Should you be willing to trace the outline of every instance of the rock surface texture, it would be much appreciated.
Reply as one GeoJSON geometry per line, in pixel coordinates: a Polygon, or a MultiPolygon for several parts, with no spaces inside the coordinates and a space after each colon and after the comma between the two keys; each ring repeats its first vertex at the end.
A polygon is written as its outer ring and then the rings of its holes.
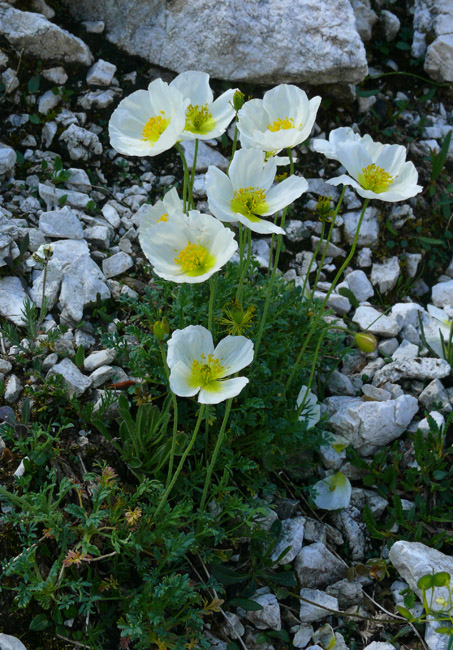
{"type": "Polygon", "coordinates": [[[453,81],[453,0],[415,0],[414,25],[414,38],[412,46],[412,52],[414,56],[422,56],[426,53],[424,67],[426,72],[433,78],[439,81],[453,81]]]}
{"type": "Polygon", "coordinates": [[[84,20],[101,20],[105,22],[107,39],[131,54],[141,56],[152,63],[180,72],[190,69],[204,70],[215,78],[259,83],[304,82],[316,84],[358,82],[366,76],[367,68],[364,46],[360,38],[351,6],[348,0],[282,0],[278,2],[251,0],[245,3],[230,0],[214,5],[208,0],[180,0],[164,3],[159,0],[100,0],[94,4],[91,0],[81,0],[77,3],[65,0],[66,5],[76,18],[84,20]]]}

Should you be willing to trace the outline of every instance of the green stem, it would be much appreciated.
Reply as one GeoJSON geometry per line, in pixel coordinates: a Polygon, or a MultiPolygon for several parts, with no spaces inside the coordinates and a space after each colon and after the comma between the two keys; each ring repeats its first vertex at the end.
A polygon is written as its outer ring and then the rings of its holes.
{"type": "Polygon", "coordinates": [[[316,346],[309,379],[307,383],[307,389],[300,405],[298,408],[297,414],[299,417],[303,410],[310,390],[313,382],[315,371],[320,349],[325,335],[329,328],[327,327],[320,333],[318,341],[316,346]]]}
{"type": "Polygon", "coordinates": [[[218,274],[216,273],[209,278],[210,291],[210,295],[208,317],[208,330],[212,332],[213,320],[213,313],[214,309],[216,292],[218,280],[218,274]]]}
{"type": "MultiPolygon", "coordinates": [[[[324,263],[327,252],[328,247],[332,237],[336,219],[342,204],[346,188],[346,186],[344,185],[337,205],[335,210],[329,230],[327,239],[322,253],[321,258],[316,275],[312,291],[312,297],[315,292],[324,263]]],[[[320,245],[322,240],[322,235],[321,237],[320,245]]]]}
{"type": "MultiPolygon", "coordinates": [[[[239,279],[238,284],[236,296],[236,300],[240,303],[242,298],[244,278],[245,278],[250,262],[251,256],[251,230],[247,228],[247,256],[245,261],[242,266],[242,268],[239,279]]],[[[244,238],[245,241],[245,235],[244,238]]]]}
{"type": "MultiPolygon", "coordinates": [[[[308,282],[311,269],[316,259],[322,244],[325,232],[325,223],[323,220],[321,228],[320,239],[314,251],[310,261],[305,275],[303,284],[302,289],[302,296],[304,299],[305,295],[306,287],[308,282]]],[[[316,277],[314,287],[316,287],[317,279],[316,277]]],[[[312,289],[313,293],[314,293],[314,288],[312,289]]],[[[327,249],[327,243],[326,246],[327,249]]]]}
{"type": "MultiPolygon", "coordinates": [[[[258,352],[262,338],[267,317],[267,313],[269,308],[275,276],[278,269],[278,263],[282,245],[283,235],[279,234],[277,238],[277,245],[275,254],[274,263],[268,287],[268,290],[259,327],[257,338],[255,342],[255,359],[257,358],[258,352]]],[[[290,170],[289,177],[294,173],[294,166],[291,148],[287,149],[290,161],[290,170]]],[[[284,228],[288,205],[283,210],[281,222],[281,227],[284,228]]]]}
{"type": "Polygon", "coordinates": [[[237,116],[236,119],[234,132],[232,150],[230,161],[228,165],[227,171],[227,175],[237,147],[238,127],[237,129],[237,116]]]}
{"type": "Polygon", "coordinates": [[[214,451],[209,465],[207,471],[203,492],[200,507],[200,514],[203,514],[207,497],[209,487],[210,487],[212,473],[219,453],[225,437],[226,428],[233,400],[231,397],[226,403],[226,407],[224,416],[214,451]]]}
{"type": "Polygon", "coordinates": [[[194,444],[203,418],[204,411],[205,405],[203,404],[200,408],[197,420],[191,439],[182,456],[178,466],[174,474],[170,483],[166,489],[154,514],[155,519],[159,513],[162,509],[166,503],[169,495],[183,467],[184,463],[194,444]]]}
{"type": "Polygon", "coordinates": [[[342,274],[354,255],[357,244],[358,238],[364,215],[370,199],[365,199],[359,219],[356,231],[349,255],[348,255],[338,271],[323,301],[313,322],[288,379],[286,383],[282,398],[283,399],[291,383],[308,346],[315,331],[318,331],[318,325],[323,315],[325,306],[329,298],[342,274]]]}
{"type": "Polygon", "coordinates": [[[195,174],[198,151],[199,141],[197,137],[195,140],[194,155],[192,168],[189,187],[188,196],[188,209],[194,208],[195,206],[193,198],[193,189],[195,174]]]}
{"type": "Polygon", "coordinates": [[[184,172],[183,183],[183,208],[185,214],[188,210],[187,204],[187,200],[189,181],[189,172],[186,158],[179,142],[177,142],[175,146],[181,158],[182,163],[184,172]]]}
{"type": "MultiPolygon", "coordinates": [[[[170,390],[172,398],[172,402],[174,415],[173,425],[172,442],[170,452],[170,456],[166,483],[166,487],[168,487],[171,477],[173,468],[175,451],[177,435],[178,417],[178,407],[177,402],[176,395],[170,390]]],[[[163,363],[164,368],[167,379],[169,382],[170,373],[167,362],[165,354],[164,346],[163,342],[159,342],[159,346],[163,363]]]]}

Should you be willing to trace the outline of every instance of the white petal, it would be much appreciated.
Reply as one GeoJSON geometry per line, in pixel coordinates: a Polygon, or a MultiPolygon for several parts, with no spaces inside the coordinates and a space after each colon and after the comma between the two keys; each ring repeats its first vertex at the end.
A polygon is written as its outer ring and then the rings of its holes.
{"type": "Polygon", "coordinates": [[[216,404],[238,395],[249,381],[246,377],[238,377],[231,379],[218,381],[213,383],[210,387],[203,386],[200,391],[198,401],[205,404],[216,404]]]}
{"type": "Polygon", "coordinates": [[[342,142],[337,145],[337,159],[346,169],[349,174],[356,180],[358,176],[364,168],[372,164],[372,160],[370,155],[364,146],[359,142],[342,142]]]}
{"type": "Polygon", "coordinates": [[[318,400],[316,396],[313,392],[309,391],[306,399],[305,396],[307,392],[307,386],[303,385],[298,395],[296,402],[297,406],[300,407],[305,398],[305,400],[304,408],[300,416],[300,419],[308,419],[307,428],[309,429],[316,425],[319,421],[321,416],[320,405],[318,404],[318,400]]]}
{"type": "Polygon", "coordinates": [[[280,234],[284,235],[285,231],[281,227],[276,225],[271,221],[266,220],[257,218],[253,221],[244,216],[239,213],[235,213],[236,220],[240,222],[247,227],[253,232],[260,234],[280,234]]]}
{"type": "Polygon", "coordinates": [[[398,145],[383,145],[373,162],[379,167],[383,168],[387,173],[394,177],[400,173],[401,169],[405,162],[406,156],[406,150],[404,146],[398,145]]]}
{"type": "Polygon", "coordinates": [[[427,310],[431,316],[432,316],[438,320],[445,324],[449,323],[449,319],[448,316],[445,311],[433,305],[429,304],[427,306],[427,310]]]}
{"type": "Polygon", "coordinates": [[[205,327],[197,325],[191,325],[183,329],[175,330],[168,342],[167,363],[170,369],[179,361],[191,369],[194,360],[200,361],[203,353],[207,359],[209,354],[213,353],[214,347],[211,333],[205,327]]]}
{"type": "Polygon", "coordinates": [[[209,85],[209,74],[199,71],[188,70],[178,75],[169,85],[179,90],[184,97],[190,99],[190,104],[202,106],[206,104],[211,104],[213,99],[213,95],[209,85]]]}
{"type": "Polygon", "coordinates": [[[349,507],[352,491],[351,485],[348,478],[343,473],[339,472],[316,483],[313,487],[315,494],[313,499],[317,507],[327,510],[336,510],[349,507]]]}
{"type": "Polygon", "coordinates": [[[293,175],[274,186],[267,194],[266,197],[266,203],[268,204],[268,208],[264,215],[271,215],[289,205],[308,190],[308,183],[304,178],[293,175]]]}
{"type": "Polygon", "coordinates": [[[194,396],[199,390],[201,386],[195,386],[190,382],[191,374],[192,376],[191,368],[182,362],[178,360],[175,365],[171,368],[169,381],[171,390],[178,396],[187,397],[194,396]]]}
{"type": "Polygon", "coordinates": [[[265,156],[264,152],[254,149],[242,149],[235,152],[232,162],[229,169],[229,176],[234,190],[249,187],[258,187],[262,177],[265,156]]]}
{"type": "Polygon", "coordinates": [[[214,353],[214,357],[218,359],[225,370],[220,377],[225,377],[241,370],[247,366],[253,361],[254,351],[253,341],[243,336],[233,336],[229,335],[220,341],[216,347],[214,353]]]}

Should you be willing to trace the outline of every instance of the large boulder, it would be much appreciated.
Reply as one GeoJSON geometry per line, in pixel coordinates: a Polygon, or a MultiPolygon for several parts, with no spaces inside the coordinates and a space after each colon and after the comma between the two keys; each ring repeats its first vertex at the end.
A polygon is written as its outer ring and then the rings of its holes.
{"type": "Polygon", "coordinates": [[[83,41],[51,22],[41,14],[17,9],[5,2],[0,2],[0,35],[6,38],[9,43],[26,54],[37,57],[46,62],[78,63],[85,65],[91,65],[93,58],[89,49],[83,41]]]}
{"type": "Polygon", "coordinates": [[[435,80],[449,82],[453,81],[453,0],[415,0],[414,13],[414,34],[412,48],[412,55],[419,57],[425,55],[425,71],[435,80]]]}
{"type": "Polygon", "coordinates": [[[268,84],[288,82],[318,84],[360,82],[367,73],[365,50],[357,30],[353,12],[349,0],[247,0],[225,0],[219,4],[208,0],[112,0],[77,0],[64,0],[67,7],[76,18],[83,20],[101,20],[105,22],[107,38],[128,53],[140,56],[152,63],[179,72],[192,69],[207,71],[213,78],[268,84]]]}

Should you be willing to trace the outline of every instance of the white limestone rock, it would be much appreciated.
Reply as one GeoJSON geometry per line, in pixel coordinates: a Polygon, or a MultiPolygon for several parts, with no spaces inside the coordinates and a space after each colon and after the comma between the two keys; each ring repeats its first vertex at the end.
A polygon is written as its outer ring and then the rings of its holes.
{"type": "Polygon", "coordinates": [[[432,287],[432,300],[435,306],[442,308],[446,306],[453,308],[453,279],[445,282],[441,282],[437,284],[432,287]]]}
{"type": "Polygon", "coordinates": [[[70,359],[66,358],[59,363],[53,366],[47,373],[46,378],[57,375],[61,375],[68,389],[70,396],[81,396],[91,385],[91,381],[88,377],[84,376],[75,364],[70,359]]]}
{"type": "Polygon", "coordinates": [[[402,379],[417,379],[422,380],[431,379],[440,379],[450,375],[450,366],[444,359],[424,358],[415,357],[414,359],[394,361],[380,369],[375,374],[372,383],[377,386],[388,381],[395,383],[402,379]]]}
{"type": "Polygon", "coordinates": [[[23,389],[23,385],[20,378],[13,374],[11,374],[7,380],[3,397],[4,401],[8,404],[14,404],[18,399],[23,389]]]}
{"type": "Polygon", "coordinates": [[[20,640],[13,636],[2,633],[0,633],[0,646],[1,650],[28,650],[25,646],[20,640]]]}
{"type": "Polygon", "coordinates": [[[373,454],[380,448],[400,436],[407,428],[418,409],[418,400],[410,395],[402,395],[396,399],[384,401],[365,401],[359,398],[342,396],[335,396],[328,398],[324,401],[330,423],[335,431],[348,439],[352,447],[362,455],[367,456],[373,454]]]}
{"type": "Polygon", "coordinates": [[[414,39],[412,45],[412,56],[422,56],[426,53],[424,67],[426,72],[433,78],[439,81],[453,81],[453,5],[452,0],[415,0],[414,7],[414,39]],[[426,42],[431,43],[426,48],[426,42]]]}
{"type": "Polygon", "coordinates": [[[48,90],[39,98],[38,107],[38,112],[42,114],[46,115],[52,110],[58,106],[62,99],[61,95],[53,93],[52,90],[48,90]]]}
{"type": "Polygon", "coordinates": [[[429,410],[435,406],[440,404],[441,410],[445,413],[451,412],[451,406],[448,394],[442,383],[439,379],[434,379],[428,384],[419,396],[419,401],[429,410]]]}
{"type": "MultiPolygon", "coordinates": [[[[378,211],[373,207],[366,207],[365,214],[361,226],[357,242],[359,247],[373,247],[378,244],[379,230],[378,211]]],[[[360,211],[356,211],[352,212],[348,212],[343,215],[344,223],[344,235],[348,244],[352,244],[357,228],[360,215],[360,211]]]]}
{"type": "Polygon", "coordinates": [[[381,11],[380,17],[380,21],[383,27],[384,33],[385,38],[388,43],[394,40],[400,28],[400,20],[395,14],[385,9],[381,11]]]}
{"type": "Polygon", "coordinates": [[[378,18],[375,12],[371,9],[370,0],[350,0],[353,8],[356,24],[356,28],[364,42],[371,40],[372,36],[372,30],[375,23],[377,22],[378,18]]]}
{"type": "Polygon", "coordinates": [[[253,625],[259,629],[271,629],[277,631],[281,630],[281,620],[279,604],[275,595],[271,593],[267,593],[269,588],[265,587],[258,590],[251,598],[253,600],[261,605],[263,609],[254,611],[249,611],[246,613],[246,617],[253,625]]]}
{"type": "Polygon", "coordinates": [[[273,552],[271,558],[278,565],[283,565],[287,563],[292,562],[299,552],[302,546],[304,533],[305,517],[296,517],[283,520],[282,523],[282,529],[280,538],[277,543],[273,552]],[[278,560],[279,557],[288,546],[289,549],[282,558],[278,560]]]}
{"type": "Polygon", "coordinates": [[[57,66],[45,69],[40,74],[47,80],[57,85],[63,85],[68,81],[68,76],[65,70],[62,66],[57,66]]]}
{"type": "Polygon", "coordinates": [[[374,295],[374,289],[367,276],[363,271],[359,270],[354,270],[346,277],[346,281],[350,289],[355,296],[359,302],[363,302],[367,300],[374,295]]]}
{"type": "Polygon", "coordinates": [[[299,618],[302,623],[309,623],[322,620],[333,613],[329,610],[339,611],[338,599],[329,595],[323,591],[314,589],[302,588],[300,591],[300,598],[301,596],[299,618]],[[322,607],[318,607],[315,605],[321,605],[322,607]]]}
{"type": "Polygon", "coordinates": [[[50,185],[39,183],[38,190],[40,197],[45,201],[47,209],[50,211],[57,209],[61,206],[61,203],[64,199],[64,207],[68,207],[68,206],[80,209],[84,209],[90,200],[90,198],[87,194],[80,192],[60,189],[50,185]]]}
{"type": "Polygon", "coordinates": [[[397,256],[394,256],[386,260],[381,264],[377,263],[372,264],[371,277],[371,282],[373,285],[378,287],[380,293],[384,294],[392,290],[395,286],[400,274],[400,270],[399,261],[397,256]]]}
{"type": "Polygon", "coordinates": [[[101,154],[103,149],[98,137],[96,134],[75,124],[70,124],[66,130],[60,135],[59,140],[63,142],[66,146],[71,160],[87,161],[93,156],[101,154]]]}
{"type": "Polygon", "coordinates": [[[402,328],[392,316],[387,316],[381,313],[371,306],[360,306],[356,311],[352,319],[352,321],[358,324],[362,330],[366,330],[371,333],[391,337],[396,336],[402,328]]]}
{"type": "Polygon", "coordinates": [[[347,570],[347,566],[332,553],[328,549],[323,542],[318,542],[303,547],[297,555],[294,567],[297,576],[301,586],[309,588],[317,588],[321,589],[345,577],[347,570]]]}
{"type": "Polygon", "coordinates": [[[13,172],[16,162],[16,154],[13,148],[12,148],[7,145],[0,143],[0,176],[10,174],[13,172]]]}
{"type": "Polygon", "coordinates": [[[105,277],[101,270],[91,257],[86,254],[75,259],[65,270],[62,283],[60,297],[60,302],[63,309],[62,317],[76,323],[82,320],[84,308],[97,300],[97,294],[102,299],[106,299],[110,297],[110,291],[105,282],[105,277]]]}
{"type": "MultiPolygon", "coordinates": [[[[389,554],[389,558],[395,568],[403,579],[408,583],[410,587],[417,595],[421,599],[423,594],[417,585],[418,580],[424,575],[443,571],[453,575],[453,557],[447,555],[437,550],[418,542],[398,541],[392,545],[389,554]]],[[[427,597],[432,611],[440,611],[445,608],[440,602],[436,602],[436,599],[444,599],[450,603],[448,588],[444,587],[436,587],[427,591],[427,597]]]]}
{"type": "Polygon", "coordinates": [[[110,278],[115,277],[123,273],[129,269],[135,264],[131,256],[124,252],[119,252],[104,260],[103,260],[102,264],[103,272],[106,278],[110,278]]]}
{"type": "MultiPolygon", "coordinates": [[[[84,239],[80,240],[67,240],[65,239],[41,245],[36,252],[37,256],[44,258],[44,249],[50,249],[52,252],[51,262],[56,264],[63,270],[77,258],[84,255],[89,255],[89,250],[87,242],[84,239]]],[[[29,265],[33,267],[40,266],[35,260],[31,259],[29,265]]]]}
{"type": "Polygon", "coordinates": [[[91,372],[104,365],[107,365],[113,362],[116,356],[116,351],[113,349],[106,349],[104,350],[94,351],[85,359],[84,364],[84,369],[89,372],[91,372]]]}
{"type": "MultiPolygon", "coordinates": [[[[207,171],[208,167],[212,165],[226,172],[229,162],[230,161],[218,151],[201,140],[199,142],[196,165],[196,172],[203,172],[207,171]]],[[[187,163],[190,169],[192,169],[194,156],[195,140],[191,140],[189,141],[182,141],[181,143],[187,163]]]]}
{"type": "Polygon", "coordinates": [[[0,279],[0,314],[15,324],[20,326],[24,324],[23,313],[22,314],[26,300],[33,302],[26,293],[18,277],[14,276],[7,276],[0,279]]]}
{"type": "Polygon", "coordinates": [[[59,239],[64,238],[78,240],[83,239],[83,229],[78,217],[68,206],[64,206],[61,210],[55,210],[42,213],[39,218],[39,230],[47,237],[55,238],[59,239]]]}
{"type": "Polygon", "coordinates": [[[117,67],[113,64],[102,59],[98,59],[94,64],[87,72],[86,79],[88,85],[106,86],[110,85],[115,74],[117,67]]]}
{"type": "Polygon", "coordinates": [[[88,47],[84,42],[45,18],[42,14],[19,10],[4,2],[0,2],[0,34],[12,45],[18,50],[47,62],[78,63],[84,65],[90,65],[92,61],[92,56],[88,47]]]}
{"type": "Polygon", "coordinates": [[[256,0],[240,3],[227,0],[216,7],[214,12],[211,0],[193,0],[189,3],[164,4],[155,0],[130,0],[120,3],[113,3],[106,0],[80,0],[76,2],[64,1],[75,17],[84,20],[101,20],[105,22],[107,38],[130,54],[140,56],[152,63],[179,72],[192,69],[208,72],[213,78],[267,84],[287,82],[320,84],[340,82],[346,84],[362,80],[367,72],[365,50],[355,26],[355,20],[350,3],[345,0],[338,0],[334,3],[316,0],[281,0],[278,4],[256,0]]]}
{"type": "MultiPolygon", "coordinates": [[[[50,259],[47,265],[46,281],[45,288],[45,295],[47,303],[47,309],[50,310],[55,306],[59,295],[63,274],[61,267],[58,262],[50,259]]],[[[36,275],[34,279],[32,288],[30,290],[30,296],[38,307],[42,306],[44,270],[36,272],[35,270],[36,275]]]]}

